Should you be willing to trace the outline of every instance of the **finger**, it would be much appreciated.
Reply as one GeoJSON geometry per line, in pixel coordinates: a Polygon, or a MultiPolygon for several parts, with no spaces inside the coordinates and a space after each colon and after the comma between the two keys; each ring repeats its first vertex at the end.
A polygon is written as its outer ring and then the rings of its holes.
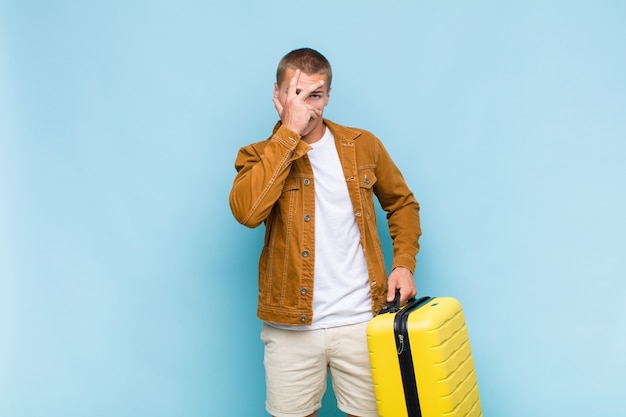
{"type": "Polygon", "coordinates": [[[311,119],[316,119],[322,115],[322,112],[318,109],[311,106],[310,106],[308,110],[309,110],[309,115],[311,119]]]}
{"type": "Polygon", "coordinates": [[[400,288],[401,296],[401,301],[404,302],[414,297],[417,293],[418,292],[414,289],[409,287],[402,287],[400,288]]]}
{"type": "Polygon", "coordinates": [[[317,90],[324,85],[324,80],[319,80],[319,81],[310,85],[302,90],[298,95],[299,98],[300,96],[302,100],[306,100],[309,96],[309,95],[317,90]]]}
{"type": "Polygon", "coordinates": [[[280,117],[281,115],[282,117],[284,106],[283,108],[282,104],[277,97],[274,97],[273,100],[274,105],[280,117]]]}
{"type": "Polygon", "coordinates": [[[288,92],[287,93],[289,98],[295,98],[297,95],[297,85],[299,78],[300,74],[300,70],[296,69],[293,76],[290,81],[288,88],[288,92]]]}

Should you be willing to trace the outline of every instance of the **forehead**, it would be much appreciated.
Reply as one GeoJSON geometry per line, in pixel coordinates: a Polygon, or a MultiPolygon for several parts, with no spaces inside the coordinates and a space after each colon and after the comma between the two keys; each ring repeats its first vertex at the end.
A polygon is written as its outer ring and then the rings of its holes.
{"type": "MultiPolygon", "coordinates": [[[[326,74],[316,73],[318,74],[307,74],[301,71],[297,84],[297,88],[301,89],[309,85],[316,83],[321,80],[325,81],[325,88],[328,82],[326,74]]],[[[287,89],[295,73],[295,69],[288,68],[285,73],[285,75],[280,87],[287,89]]]]}

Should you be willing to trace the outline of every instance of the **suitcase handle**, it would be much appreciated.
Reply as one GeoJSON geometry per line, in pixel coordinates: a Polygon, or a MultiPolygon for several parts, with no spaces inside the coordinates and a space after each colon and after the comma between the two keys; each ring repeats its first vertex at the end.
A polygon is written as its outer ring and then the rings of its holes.
{"type": "Polygon", "coordinates": [[[380,312],[381,314],[386,313],[394,313],[400,310],[400,300],[401,296],[399,288],[398,290],[397,288],[394,299],[392,302],[388,303],[382,308],[380,312]]]}
{"type": "MultiPolygon", "coordinates": [[[[395,313],[399,311],[402,307],[400,303],[401,294],[399,289],[397,289],[395,295],[393,302],[388,303],[381,309],[380,314],[387,313],[395,313]]],[[[414,302],[417,304],[421,304],[431,299],[431,297],[422,297],[418,300],[416,297],[412,297],[405,302],[405,305],[414,302]]]]}

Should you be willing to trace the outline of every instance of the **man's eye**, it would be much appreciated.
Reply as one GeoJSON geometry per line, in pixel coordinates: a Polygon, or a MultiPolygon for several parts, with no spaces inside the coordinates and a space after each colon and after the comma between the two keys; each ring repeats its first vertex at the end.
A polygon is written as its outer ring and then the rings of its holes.
{"type": "Polygon", "coordinates": [[[316,100],[321,98],[321,95],[319,94],[312,94],[310,97],[316,100]]]}

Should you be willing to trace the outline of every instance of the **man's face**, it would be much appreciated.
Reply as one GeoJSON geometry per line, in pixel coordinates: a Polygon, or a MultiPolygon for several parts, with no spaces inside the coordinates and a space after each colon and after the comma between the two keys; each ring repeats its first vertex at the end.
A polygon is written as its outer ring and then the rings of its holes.
{"type": "MultiPolygon", "coordinates": [[[[323,79],[324,85],[314,91],[305,99],[305,103],[314,107],[321,112],[329,102],[331,89],[327,87],[327,77],[322,74],[306,74],[301,71],[297,84],[296,93],[298,94],[304,89],[323,79]]],[[[290,82],[295,74],[295,69],[287,69],[281,85],[275,84],[274,96],[278,99],[283,106],[285,106],[290,82]]],[[[322,124],[322,117],[310,121],[305,132],[301,136],[305,136],[322,124]]]]}

